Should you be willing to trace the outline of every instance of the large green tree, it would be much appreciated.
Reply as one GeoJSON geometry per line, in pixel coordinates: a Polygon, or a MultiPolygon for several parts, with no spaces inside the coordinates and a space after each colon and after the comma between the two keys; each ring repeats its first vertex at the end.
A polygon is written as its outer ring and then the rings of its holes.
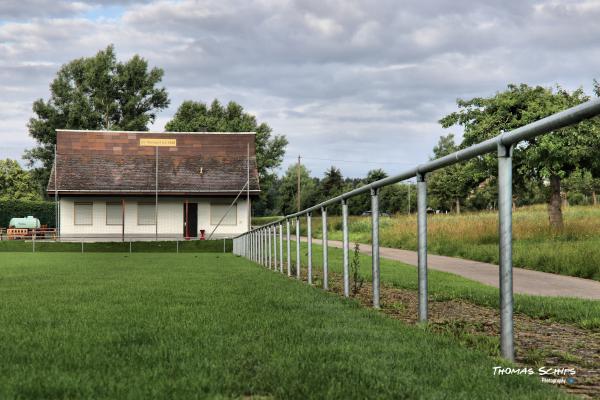
{"type": "MultiPolygon", "coordinates": [[[[433,172],[427,177],[428,185],[428,190],[431,196],[430,203],[433,208],[445,210],[453,210],[457,213],[461,213],[461,206],[471,190],[482,178],[482,174],[476,167],[473,161],[455,164],[433,172]]],[[[433,160],[447,155],[459,150],[459,146],[455,142],[453,133],[440,137],[438,143],[433,149],[433,160]]]]}
{"type": "Polygon", "coordinates": [[[297,193],[298,175],[300,180],[300,208],[304,209],[317,204],[319,199],[317,187],[318,185],[318,178],[312,178],[309,171],[304,165],[292,164],[288,168],[280,181],[278,191],[279,209],[283,216],[297,212],[297,193]]]}
{"type": "Polygon", "coordinates": [[[270,126],[264,122],[259,124],[255,116],[245,112],[242,106],[231,100],[225,107],[216,98],[209,107],[203,102],[186,101],[181,104],[174,116],[166,125],[165,130],[173,132],[256,132],[256,148],[257,166],[261,183],[262,192],[260,201],[254,204],[254,209],[259,215],[275,208],[269,201],[273,197],[267,195],[276,180],[275,169],[280,166],[283,159],[288,142],[284,135],[274,135],[270,126]]]}
{"type": "Polygon", "coordinates": [[[33,104],[34,117],[29,120],[29,133],[37,141],[38,146],[27,151],[24,156],[31,166],[36,167],[33,172],[41,186],[45,188],[54,157],[54,148],[56,141],[56,129],[148,130],[148,124],[155,120],[157,111],[167,108],[169,101],[165,87],[157,87],[163,76],[163,70],[158,68],[149,69],[147,61],[136,54],[126,62],[118,62],[113,45],[111,45],[94,56],[76,59],[62,66],[50,86],[51,95],[48,100],[38,99],[33,104]]]}
{"type": "Polygon", "coordinates": [[[8,159],[0,160],[0,200],[41,200],[40,191],[30,172],[23,169],[16,160],[8,159]]]}
{"type": "MultiPolygon", "coordinates": [[[[439,120],[443,127],[448,128],[458,124],[464,128],[464,136],[462,148],[530,123],[583,102],[589,99],[581,89],[570,92],[559,87],[555,88],[532,87],[525,84],[517,85],[510,84],[506,90],[487,98],[479,97],[468,100],[458,100],[459,111],[452,113],[439,120]]],[[[515,180],[517,185],[526,178],[549,182],[549,221],[553,228],[562,229],[563,225],[561,206],[561,180],[578,168],[587,168],[593,161],[593,148],[597,149],[600,144],[598,124],[597,120],[590,120],[523,142],[514,149],[515,180]]],[[[489,173],[495,173],[495,159],[491,156],[484,157],[489,173]]]]}

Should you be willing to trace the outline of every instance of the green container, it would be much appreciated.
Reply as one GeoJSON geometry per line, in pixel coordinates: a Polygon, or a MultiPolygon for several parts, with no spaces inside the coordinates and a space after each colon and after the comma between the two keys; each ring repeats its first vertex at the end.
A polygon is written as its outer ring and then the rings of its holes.
{"type": "Polygon", "coordinates": [[[25,218],[12,218],[9,223],[9,227],[12,228],[22,228],[33,229],[40,228],[40,223],[39,219],[33,217],[33,216],[29,216],[25,218]]]}

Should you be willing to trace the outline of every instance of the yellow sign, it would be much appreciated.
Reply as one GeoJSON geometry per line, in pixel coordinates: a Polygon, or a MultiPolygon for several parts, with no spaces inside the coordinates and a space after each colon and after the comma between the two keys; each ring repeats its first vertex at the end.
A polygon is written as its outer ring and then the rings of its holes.
{"type": "Polygon", "coordinates": [[[163,147],[174,147],[178,144],[176,144],[176,139],[159,139],[141,138],[140,141],[140,146],[149,146],[156,147],[154,146],[163,147]]]}

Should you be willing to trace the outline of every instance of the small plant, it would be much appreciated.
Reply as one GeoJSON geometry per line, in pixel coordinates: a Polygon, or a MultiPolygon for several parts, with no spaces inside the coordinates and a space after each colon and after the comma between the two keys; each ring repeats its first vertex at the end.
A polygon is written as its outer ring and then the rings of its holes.
{"type": "Polygon", "coordinates": [[[358,294],[364,283],[364,277],[360,273],[360,247],[359,243],[355,243],[353,256],[352,260],[350,264],[352,281],[352,295],[355,296],[358,294]]]}

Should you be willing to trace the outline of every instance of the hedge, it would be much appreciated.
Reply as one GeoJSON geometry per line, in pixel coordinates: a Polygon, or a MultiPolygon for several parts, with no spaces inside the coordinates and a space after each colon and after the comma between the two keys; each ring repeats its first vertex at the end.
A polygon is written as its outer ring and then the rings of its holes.
{"type": "MultiPolygon", "coordinates": [[[[232,252],[233,242],[231,239],[226,239],[224,244],[224,239],[217,239],[215,240],[201,240],[179,241],[177,250],[177,246],[176,241],[136,241],[131,243],[131,250],[133,253],[148,252],[174,253],[178,250],[181,253],[205,253],[203,252],[215,253],[232,252]]],[[[81,242],[66,242],[38,241],[35,244],[35,252],[81,252],[81,242]]],[[[130,250],[130,245],[128,241],[126,242],[106,242],[84,243],[84,252],[123,252],[128,253],[130,250]]],[[[0,242],[0,252],[33,252],[33,244],[31,241],[17,240],[5,240],[0,242]]]]}
{"type": "Polygon", "coordinates": [[[48,201],[15,200],[0,200],[0,227],[8,227],[10,219],[15,217],[20,218],[29,216],[33,216],[39,219],[41,224],[52,228],[56,227],[55,214],[55,203],[48,201]]]}

